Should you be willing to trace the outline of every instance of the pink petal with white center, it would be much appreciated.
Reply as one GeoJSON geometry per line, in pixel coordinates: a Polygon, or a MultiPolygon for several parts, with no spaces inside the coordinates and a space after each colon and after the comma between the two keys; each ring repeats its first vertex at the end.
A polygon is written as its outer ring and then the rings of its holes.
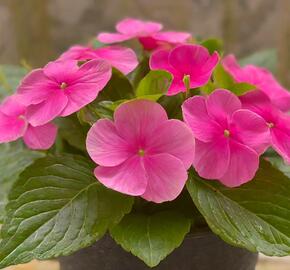
{"type": "Polygon", "coordinates": [[[17,140],[18,138],[22,137],[25,132],[27,125],[25,120],[16,116],[8,116],[0,112],[0,143],[5,143],[17,140]]]}
{"type": "Polygon", "coordinates": [[[148,154],[152,155],[162,153],[167,153],[177,158],[182,161],[185,168],[188,169],[192,165],[194,157],[195,141],[192,132],[186,124],[181,121],[172,119],[162,123],[155,131],[153,135],[150,140],[148,154]]]}
{"type": "Polygon", "coordinates": [[[113,122],[107,119],[101,119],[96,122],[89,131],[87,137],[86,144],[87,150],[89,154],[93,161],[102,166],[115,166],[120,164],[127,160],[133,154],[129,152],[129,147],[127,142],[119,136],[113,122]]]}
{"type": "Polygon", "coordinates": [[[254,112],[247,110],[242,109],[234,112],[231,121],[233,126],[234,132],[233,137],[236,138],[244,144],[255,150],[258,154],[262,154],[270,145],[270,134],[269,129],[265,120],[254,112]]]}
{"type": "Polygon", "coordinates": [[[282,116],[284,117],[280,117],[279,122],[270,129],[271,130],[272,140],[272,145],[275,150],[279,153],[288,164],[290,164],[290,117],[287,115],[282,116]]]}
{"type": "Polygon", "coordinates": [[[16,116],[14,117],[20,116],[24,116],[26,111],[26,107],[20,103],[18,102],[16,94],[12,96],[10,96],[5,99],[1,105],[0,103],[0,111],[6,115],[9,116],[16,116]]]}
{"type": "Polygon", "coordinates": [[[102,60],[91,60],[81,66],[77,74],[78,79],[75,80],[73,84],[68,86],[63,92],[66,96],[68,100],[67,104],[61,114],[61,116],[67,116],[79,110],[96,99],[99,93],[106,85],[110,79],[112,73],[111,66],[106,62],[102,60]]]}
{"type": "Polygon", "coordinates": [[[129,35],[133,35],[137,37],[140,36],[147,36],[160,31],[162,28],[162,24],[150,21],[144,21],[136,19],[130,18],[126,18],[119,22],[116,26],[116,30],[121,33],[124,34],[129,35]]]}
{"type": "Polygon", "coordinates": [[[221,126],[214,120],[209,116],[207,111],[205,98],[200,96],[195,96],[188,99],[184,102],[182,106],[183,118],[184,120],[191,129],[195,137],[200,140],[204,142],[208,142],[213,140],[217,136],[223,134],[223,130],[221,126]]]}
{"type": "Polygon", "coordinates": [[[50,148],[54,143],[56,138],[57,132],[57,128],[54,124],[50,123],[49,123],[42,126],[32,127],[34,126],[29,125],[23,137],[23,139],[25,143],[30,149],[41,150],[46,150],[50,148]]]}
{"type": "Polygon", "coordinates": [[[146,172],[144,168],[143,161],[139,156],[135,155],[119,165],[114,167],[104,167],[100,166],[95,169],[95,175],[98,180],[104,185],[109,188],[122,193],[134,196],[138,196],[142,195],[145,191],[147,186],[147,177],[146,172]]]}
{"type": "Polygon", "coordinates": [[[227,123],[235,110],[241,109],[242,106],[240,101],[236,95],[225,89],[217,89],[209,95],[207,100],[206,102],[207,106],[207,110],[210,116],[212,117],[221,124],[225,125],[225,129],[227,124],[227,123]]]}
{"type": "Polygon", "coordinates": [[[229,141],[227,138],[221,136],[216,138],[216,140],[209,142],[202,142],[196,139],[195,152],[195,157],[193,165],[196,170],[201,177],[208,179],[220,179],[226,172],[229,165],[230,156],[229,141]]]}
{"type": "Polygon", "coordinates": [[[126,75],[132,71],[137,67],[138,63],[137,57],[133,50],[129,48],[126,48],[118,46],[109,46],[111,47],[106,47],[100,48],[95,50],[95,53],[98,57],[103,59],[107,61],[114,67],[119,70],[126,75]]]}
{"type": "Polygon", "coordinates": [[[130,35],[126,35],[117,33],[107,33],[103,32],[103,33],[98,34],[97,39],[98,40],[103,43],[107,44],[114,43],[118,43],[126,41],[131,39],[134,38],[134,37],[130,35]]]}
{"type": "Polygon", "coordinates": [[[67,104],[68,103],[68,99],[61,90],[56,94],[52,95],[46,100],[41,103],[34,105],[32,105],[27,108],[27,112],[26,116],[29,123],[33,126],[40,126],[45,124],[51,121],[55,118],[59,116],[67,104]]]}
{"type": "Polygon", "coordinates": [[[259,155],[252,149],[247,146],[232,140],[230,140],[230,159],[227,171],[225,173],[219,180],[225,185],[229,187],[237,187],[253,179],[259,167],[259,155]]]}
{"type": "Polygon", "coordinates": [[[114,114],[115,125],[119,135],[126,140],[139,147],[143,148],[148,144],[148,140],[154,132],[162,123],[168,119],[166,112],[162,106],[158,103],[147,100],[135,100],[124,103],[117,108],[114,114]]]}
{"type": "Polygon", "coordinates": [[[52,94],[56,87],[56,82],[52,81],[44,74],[43,69],[36,69],[31,72],[27,75],[24,78],[21,82],[17,90],[18,101],[25,105],[37,104],[43,101],[49,97],[52,94]]]}
{"type": "Polygon", "coordinates": [[[153,35],[154,38],[160,41],[162,41],[175,44],[182,43],[186,42],[190,37],[191,39],[191,34],[186,32],[179,32],[167,31],[163,31],[165,32],[160,32],[153,35]]]}
{"type": "Polygon", "coordinates": [[[157,155],[149,156],[144,158],[144,163],[148,179],[148,184],[145,192],[142,196],[145,200],[150,201],[157,203],[161,203],[167,201],[171,201],[177,198],[182,191],[188,178],[187,172],[182,163],[179,159],[168,154],[159,154],[157,155]]]}

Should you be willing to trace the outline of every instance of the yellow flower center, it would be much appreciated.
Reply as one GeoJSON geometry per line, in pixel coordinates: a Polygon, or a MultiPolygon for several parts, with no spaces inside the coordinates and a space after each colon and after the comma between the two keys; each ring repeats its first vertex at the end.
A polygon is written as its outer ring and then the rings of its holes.
{"type": "Polygon", "coordinates": [[[271,123],[267,123],[267,124],[269,128],[273,128],[274,127],[274,123],[270,122],[271,123]]]}
{"type": "Polygon", "coordinates": [[[224,130],[224,135],[225,137],[229,137],[230,135],[230,131],[227,129],[224,130]]]}
{"type": "Polygon", "coordinates": [[[145,155],[145,151],[143,149],[139,149],[138,154],[139,156],[143,157],[145,155]]]}
{"type": "Polygon", "coordinates": [[[66,89],[68,85],[66,84],[68,83],[62,82],[60,86],[60,87],[62,90],[66,89]]]}

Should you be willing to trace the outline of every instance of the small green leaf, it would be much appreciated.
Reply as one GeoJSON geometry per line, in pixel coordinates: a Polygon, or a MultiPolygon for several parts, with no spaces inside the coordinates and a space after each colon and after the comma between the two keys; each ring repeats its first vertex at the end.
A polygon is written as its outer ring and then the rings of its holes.
{"type": "Polygon", "coordinates": [[[246,83],[236,83],[231,75],[226,71],[222,65],[223,64],[219,64],[214,71],[214,76],[213,74],[214,79],[214,83],[213,85],[209,85],[209,88],[204,88],[201,90],[212,92],[214,89],[221,88],[227,89],[233,93],[239,96],[244,94],[249,91],[254,90],[256,87],[253,85],[246,83]]]}
{"type": "Polygon", "coordinates": [[[161,97],[158,101],[165,109],[167,112],[169,118],[182,119],[182,115],[181,106],[184,100],[183,92],[178,94],[173,96],[167,96],[165,95],[161,97]]]}
{"type": "Polygon", "coordinates": [[[262,67],[264,67],[268,69],[274,73],[277,71],[277,53],[275,49],[266,49],[268,50],[263,50],[243,58],[239,61],[242,66],[250,64],[256,65],[262,67]]]}
{"type": "Polygon", "coordinates": [[[132,72],[130,77],[132,78],[134,88],[136,88],[139,84],[142,79],[147,75],[150,70],[149,65],[149,56],[145,55],[144,55],[143,59],[140,61],[138,67],[132,72]]]}
{"type": "Polygon", "coordinates": [[[4,209],[7,202],[8,193],[13,184],[17,179],[20,173],[27,167],[35,160],[44,156],[44,154],[40,152],[32,151],[25,148],[21,142],[13,142],[15,143],[4,144],[0,144],[0,170],[1,174],[0,179],[0,223],[2,223],[4,218],[4,209]]]}
{"type": "Polygon", "coordinates": [[[132,86],[128,78],[119,71],[115,69],[113,69],[112,76],[110,80],[106,86],[100,93],[96,101],[98,102],[106,100],[107,101],[116,101],[124,99],[130,99],[134,97],[134,91],[132,86]]]}
{"type": "Polygon", "coordinates": [[[25,68],[17,66],[9,65],[1,65],[0,68],[0,101],[5,97],[14,93],[18,85],[22,78],[26,75],[27,71],[25,68]]]}
{"type": "Polygon", "coordinates": [[[224,53],[223,52],[223,42],[221,40],[213,38],[212,38],[205,40],[200,43],[203,46],[207,48],[210,54],[214,53],[216,51],[220,54],[224,53]]]}
{"type": "Polygon", "coordinates": [[[81,125],[75,113],[73,115],[63,118],[58,118],[56,121],[57,124],[59,129],[59,135],[65,140],[72,146],[80,150],[86,150],[86,146],[85,144],[88,128],[85,127],[81,125]]]}
{"type": "Polygon", "coordinates": [[[70,155],[51,156],[38,160],[21,174],[14,186],[9,196],[9,202],[7,206],[7,218],[2,230],[2,240],[0,244],[0,269],[11,265],[25,263],[33,259],[49,259],[70,254],[92,244],[105,234],[108,229],[118,223],[126,213],[130,212],[134,198],[107,189],[96,180],[93,174],[94,165],[87,159],[70,155]]]}
{"type": "Polygon", "coordinates": [[[165,211],[163,212],[155,213],[151,215],[136,213],[132,213],[125,216],[119,224],[112,228],[110,232],[115,241],[122,246],[125,250],[130,252],[145,262],[149,267],[153,267],[157,265],[176,248],[181,245],[186,234],[189,232],[191,225],[190,219],[177,212],[171,211],[165,211]]]}
{"type": "Polygon", "coordinates": [[[136,94],[137,98],[146,98],[146,96],[150,96],[151,98],[149,99],[153,99],[157,100],[163,95],[166,93],[172,81],[172,75],[169,73],[165,71],[159,70],[152,70],[141,80],[136,91],[136,94]]]}
{"type": "Polygon", "coordinates": [[[209,181],[201,178],[192,172],[190,175],[190,180],[187,184],[188,189],[195,204],[206,220],[210,228],[225,241],[232,245],[245,248],[253,252],[260,252],[270,256],[285,256],[290,255],[290,179],[263,159],[260,164],[260,168],[255,177],[252,181],[237,188],[228,188],[214,181],[209,181]]]}

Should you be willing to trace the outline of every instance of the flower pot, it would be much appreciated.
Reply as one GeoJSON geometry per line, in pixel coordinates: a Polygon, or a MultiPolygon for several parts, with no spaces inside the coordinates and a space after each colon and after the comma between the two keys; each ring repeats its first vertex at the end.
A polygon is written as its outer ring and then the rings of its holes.
{"type": "Polygon", "coordinates": [[[106,236],[91,247],[87,248],[67,257],[60,258],[61,270],[78,270],[82,269],[89,270],[144,270],[148,269],[165,270],[241,270],[254,270],[257,260],[258,255],[250,252],[246,250],[230,246],[221,240],[216,236],[210,232],[196,234],[191,234],[187,236],[181,246],[174,251],[157,266],[153,268],[150,268],[137,258],[131,254],[125,251],[108,236],[106,236]]]}

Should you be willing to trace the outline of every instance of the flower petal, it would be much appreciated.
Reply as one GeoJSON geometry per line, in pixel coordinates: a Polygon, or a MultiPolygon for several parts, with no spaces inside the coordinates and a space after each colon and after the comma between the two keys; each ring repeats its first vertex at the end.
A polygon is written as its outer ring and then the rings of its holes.
{"type": "Polygon", "coordinates": [[[148,150],[148,154],[167,153],[177,158],[183,162],[185,168],[188,169],[192,165],[194,156],[195,142],[193,135],[190,129],[186,125],[186,124],[181,121],[172,119],[162,123],[155,131],[154,134],[150,140],[150,149],[148,150]]]}
{"type": "Polygon", "coordinates": [[[133,145],[138,143],[141,147],[145,147],[145,145],[148,140],[154,133],[153,133],[160,124],[168,119],[166,112],[162,106],[158,103],[147,100],[135,100],[124,103],[117,108],[114,114],[115,125],[119,135],[126,140],[131,141],[133,145]]]}
{"type": "Polygon", "coordinates": [[[103,43],[108,44],[113,43],[117,43],[129,40],[129,39],[134,38],[130,35],[126,35],[117,33],[109,33],[103,32],[98,34],[97,39],[98,40],[103,43]]]}
{"type": "Polygon", "coordinates": [[[37,150],[45,150],[50,148],[54,143],[56,138],[57,132],[57,128],[54,124],[50,123],[49,123],[42,126],[32,127],[34,126],[29,125],[23,137],[23,139],[25,143],[29,148],[37,150]]]}
{"type": "Polygon", "coordinates": [[[146,171],[148,178],[148,184],[145,193],[141,196],[146,200],[155,202],[156,203],[161,203],[167,201],[171,201],[175,199],[182,191],[186,182],[188,177],[187,172],[182,163],[179,159],[168,154],[159,154],[144,158],[144,163],[146,171]]]}
{"type": "Polygon", "coordinates": [[[225,173],[219,180],[225,185],[229,187],[236,187],[241,185],[253,179],[257,170],[259,166],[259,155],[253,150],[247,146],[231,140],[230,143],[230,159],[227,171],[225,173]]]}
{"type": "Polygon", "coordinates": [[[183,103],[182,108],[183,116],[184,120],[191,129],[195,137],[200,140],[206,142],[213,140],[219,134],[223,133],[222,127],[209,116],[207,111],[205,98],[200,96],[195,96],[188,99],[183,103]]]}
{"type": "Polygon", "coordinates": [[[137,196],[141,195],[145,192],[147,184],[147,177],[142,160],[139,156],[135,155],[124,162],[117,166],[113,167],[104,167],[100,166],[95,169],[95,175],[98,180],[107,187],[116,191],[133,196],[137,196]]]}
{"type": "Polygon", "coordinates": [[[247,110],[242,109],[234,112],[232,116],[232,124],[233,126],[231,130],[234,129],[234,134],[231,135],[237,139],[244,144],[255,150],[258,154],[262,154],[270,145],[270,134],[269,129],[265,120],[254,112],[247,110]]]}
{"type": "Polygon", "coordinates": [[[53,95],[49,96],[49,98],[41,103],[34,105],[32,105],[27,108],[27,112],[26,116],[29,123],[33,126],[40,126],[45,124],[51,121],[55,118],[59,116],[67,104],[68,100],[68,98],[62,93],[64,92],[59,91],[58,93],[53,95]]]}
{"type": "Polygon", "coordinates": [[[19,102],[20,102],[25,105],[37,104],[43,101],[49,97],[49,96],[54,90],[56,86],[55,82],[52,81],[44,74],[43,69],[36,69],[31,72],[27,75],[24,78],[17,89],[17,94],[19,102]]]}
{"type": "Polygon", "coordinates": [[[272,145],[275,150],[279,153],[288,164],[290,164],[290,117],[287,115],[283,116],[285,117],[280,117],[278,124],[272,128],[271,129],[272,141],[272,145]]]}
{"type": "Polygon", "coordinates": [[[95,50],[95,54],[99,57],[107,61],[114,67],[119,70],[126,75],[127,74],[134,70],[138,64],[137,56],[136,55],[132,49],[118,46],[111,46],[109,47],[105,47],[95,50]]]}
{"type": "Polygon", "coordinates": [[[95,50],[89,47],[88,47],[77,45],[71,47],[58,58],[61,60],[89,60],[93,59],[98,58],[95,53],[95,50]]]}
{"type": "Polygon", "coordinates": [[[22,115],[23,116],[24,116],[26,111],[26,107],[22,104],[18,102],[18,99],[16,95],[14,95],[7,97],[0,105],[0,111],[6,115],[9,116],[13,116],[17,117],[22,115]]]}
{"type": "Polygon", "coordinates": [[[150,35],[159,31],[162,29],[162,24],[150,21],[144,21],[131,18],[126,18],[119,22],[116,26],[116,30],[122,34],[138,36],[145,36],[150,35]]]}
{"type": "Polygon", "coordinates": [[[190,37],[191,39],[191,34],[186,32],[181,32],[167,31],[163,31],[165,32],[160,32],[153,35],[153,37],[157,40],[166,42],[174,44],[182,43],[186,42],[190,37]]]}
{"type": "Polygon", "coordinates": [[[17,117],[12,116],[8,116],[0,112],[0,143],[5,143],[17,140],[18,138],[22,137],[26,129],[27,125],[25,120],[17,117]]]}
{"type": "Polygon", "coordinates": [[[105,86],[111,78],[111,66],[106,62],[102,60],[91,60],[81,66],[77,74],[78,78],[74,83],[66,88],[64,92],[68,99],[68,103],[62,112],[61,116],[67,116],[77,111],[83,107],[90,103],[97,97],[99,93],[105,86]]]}
{"type": "Polygon", "coordinates": [[[195,153],[195,157],[193,165],[196,170],[201,177],[208,179],[218,179],[223,176],[227,169],[229,164],[230,155],[229,144],[229,140],[223,137],[219,137],[215,141],[207,142],[202,142],[196,139],[195,153]]]}
{"type": "Polygon", "coordinates": [[[151,69],[154,70],[164,70],[169,72],[174,75],[174,74],[178,72],[169,64],[169,60],[170,51],[161,49],[156,51],[151,55],[149,64],[151,69]]]}
{"type": "Polygon", "coordinates": [[[212,117],[218,122],[226,127],[228,121],[232,115],[235,110],[241,109],[241,103],[236,95],[225,89],[218,89],[211,93],[208,97],[208,98],[206,102],[207,106],[207,110],[210,116],[212,117]]]}
{"type": "Polygon", "coordinates": [[[119,136],[113,122],[107,119],[101,119],[94,124],[88,133],[86,142],[87,150],[91,158],[98,164],[102,166],[114,166],[118,165],[122,163],[130,157],[130,154],[127,142],[119,136]]]}

